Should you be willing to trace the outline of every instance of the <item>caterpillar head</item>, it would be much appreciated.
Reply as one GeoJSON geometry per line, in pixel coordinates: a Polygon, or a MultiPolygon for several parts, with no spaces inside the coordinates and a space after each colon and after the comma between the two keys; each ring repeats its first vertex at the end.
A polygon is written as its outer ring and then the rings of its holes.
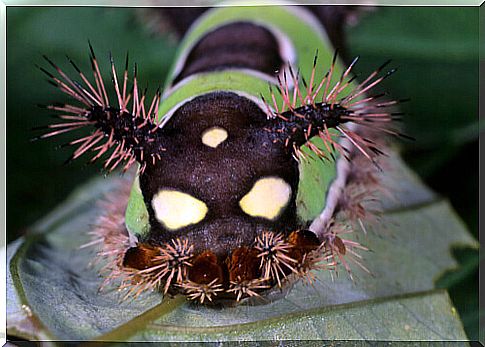
{"type": "Polygon", "coordinates": [[[345,255],[350,244],[337,235],[331,218],[337,207],[335,192],[346,185],[351,158],[356,152],[375,163],[375,157],[382,153],[373,140],[360,135],[354,126],[371,124],[384,132],[399,135],[396,131],[380,126],[397,115],[380,110],[397,102],[376,102],[380,96],[362,97],[366,92],[390,74],[379,77],[380,68],[367,79],[342,97],[342,91],[353,83],[349,75],[355,61],[336,80],[334,74],[335,58],[326,76],[318,82],[308,85],[290,69],[260,100],[234,91],[219,90],[203,93],[177,105],[168,116],[159,121],[160,92],[149,103],[138,88],[135,74],[131,92],[127,90],[128,72],[120,80],[112,63],[112,76],[117,102],[110,102],[93,51],[91,57],[94,74],[94,84],[73,64],[83,83],[73,80],[51,62],[60,77],[43,70],[60,89],[78,101],[80,105],[51,105],[46,107],[62,112],[63,123],[50,125],[50,132],[40,137],[47,137],[89,125],[95,130],[87,137],[71,141],[79,146],[73,155],[73,159],[94,150],[93,161],[105,155],[105,169],[122,168],[127,171],[136,162],[139,166],[138,175],[128,203],[127,230],[115,230],[118,242],[108,242],[114,256],[107,279],[120,278],[135,296],[146,289],[158,289],[166,293],[183,293],[192,299],[204,302],[227,298],[238,301],[246,297],[256,296],[273,287],[281,287],[295,278],[308,277],[312,269],[333,268],[338,258],[345,255]],[[302,165],[312,157],[320,163],[322,200],[327,202],[316,223],[311,224],[298,213],[298,204],[305,201],[301,196],[302,165]],[[312,143],[311,138],[319,138],[319,144],[312,143]],[[288,80],[296,87],[290,91],[288,80]],[[302,151],[305,144],[311,152],[302,151]],[[272,89],[278,88],[279,96],[272,89]]]}

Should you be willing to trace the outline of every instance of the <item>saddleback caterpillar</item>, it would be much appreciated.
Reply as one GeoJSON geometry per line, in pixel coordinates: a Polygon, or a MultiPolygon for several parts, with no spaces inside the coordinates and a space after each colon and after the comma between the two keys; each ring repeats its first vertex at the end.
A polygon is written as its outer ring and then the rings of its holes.
{"type": "Polygon", "coordinates": [[[384,94],[373,92],[376,86],[396,70],[384,71],[387,62],[358,83],[352,74],[357,58],[344,70],[326,39],[321,27],[308,24],[291,8],[269,7],[265,11],[249,8],[220,8],[209,11],[191,29],[182,44],[179,56],[167,82],[164,95],[158,90],[152,98],[138,86],[136,65],[132,76],[127,58],[124,73],[119,76],[111,59],[111,85],[105,83],[92,48],[90,58],[94,77],[92,81],[70,60],[78,77],[72,78],[47,58],[55,74],[42,69],[56,86],[75,101],[71,104],[53,104],[45,107],[59,112],[62,122],[47,126],[51,130],[39,137],[44,138],[90,126],[93,132],[68,144],[77,146],[71,159],[92,152],[91,162],[104,157],[104,169],[127,171],[136,164],[138,169],[131,191],[116,192],[100,205],[105,211],[91,232],[95,237],[90,244],[99,247],[98,257],[108,261],[102,271],[106,285],[126,289],[126,297],[138,295],[146,290],[158,290],[165,294],[181,293],[202,303],[225,300],[234,302],[258,296],[302,278],[312,283],[314,270],[333,270],[341,264],[350,272],[349,261],[365,269],[357,252],[366,248],[345,236],[352,231],[351,225],[362,225],[369,214],[364,203],[380,185],[375,174],[380,168],[384,135],[403,136],[387,125],[401,115],[389,109],[400,101],[386,99],[384,94]],[[317,165],[321,176],[321,200],[318,214],[306,221],[299,212],[299,204],[311,204],[301,190],[303,165],[317,165]],[[301,40],[303,36],[311,43],[312,52],[301,40]],[[112,88],[115,98],[108,98],[112,88]]]}

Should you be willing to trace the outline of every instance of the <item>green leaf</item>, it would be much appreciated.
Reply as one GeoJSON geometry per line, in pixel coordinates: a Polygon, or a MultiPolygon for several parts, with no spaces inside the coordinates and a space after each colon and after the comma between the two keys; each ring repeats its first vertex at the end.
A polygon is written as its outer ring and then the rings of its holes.
{"type": "Polygon", "coordinates": [[[146,295],[135,301],[120,303],[118,294],[115,290],[99,295],[100,278],[90,263],[94,257],[94,250],[89,248],[79,248],[89,240],[88,232],[99,213],[96,203],[119,183],[119,179],[100,179],[92,180],[87,186],[80,188],[59,208],[54,211],[46,218],[32,228],[33,232],[17,250],[10,263],[13,282],[22,293],[21,303],[27,305],[55,337],[84,340],[104,333],[144,312],[161,301],[160,296],[156,294],[146,295]]]}
{"type": "MultiPolygon", "coordinates": [[[[398,296],[382,299],[376,299],[347,304],[300,311],[268,319],[262,319],[256,322],[236,324],[209,324],[203,327],[169,324],[162,321],[149,322],[144,330],[133,331],[130,341],[174,341],[207,342],[234,341],[317,340],[463,340],[465,335],[455,309],[453,308],[446,291],[434,291],[398,296]]],[[[116,335],[121,332],[125,333],[131,329],[129,324],[113,334],[102,336],[98,340],[109,341],[123,341],[127,335],[116,335]]]]}
{"type": "Polygon", "coordinates": [[[373,250],[362,254],[365,266],[371,270],[372,276],[355,267],[354,283],[344,271],[332,280],[328,271],[317,273],[317,280],[312,287],[299,282],[286,292],[274,291],[259,305],[242,305],[220,309],[195,305],[180,299],[166,300],[160,305],[162,298],[158,293],[149,293],[133,301],[119,302],[122,294],[115,290],[97,292],[101,279],[89,264],[93,259],[94,249],[78,248],[89,240],[87,234],[100,211],[95,203],[120,183],[120,178],[97,179],[82,187],[59,208],[35,226],[17,250],[17,244],[8,247],[10,262],[9,300],[14,299],[9,307],[9,331],[20,332],[10,319],[10,312],[21,311],[18,305],[26,305],[47,333],[60,339],[83,340],[106,336],[114,339],[159,340],[219,340],[273,338],[298,339],[302,338],[377,339],[389,334],[396,339],[465,339],[461,325],[444,292],[421,293],[435,288],[434,281],[445,271],[457,265],[450,252],[450,246],[478,247],[476,241],[472,238],[446,201],[436,197],[394,156],[388,167],[385,184],[395,192],[394,199],[383,197],[384,211],[381,223],[367,226],[367,234],[359,233],[360,242],[373,250]]]}

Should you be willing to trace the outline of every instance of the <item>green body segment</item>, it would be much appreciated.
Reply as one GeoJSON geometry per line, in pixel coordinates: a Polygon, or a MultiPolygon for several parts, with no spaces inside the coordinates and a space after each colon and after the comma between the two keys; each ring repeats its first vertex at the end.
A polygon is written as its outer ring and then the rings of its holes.
{"type": "MultiPolygon", "coordinates": [[[[196,43],[209,32],[232,22],[249,22],[265,27],[286,37],[293,47],[297,66],[305,79],[310,80],[315,53],[318,49],[318,61],[314,80],[319,82],[330,66],[334,52],[323,30],[315,18],[311,17],[316,25],[311,24],[306,16],[312,16],[307,12],[304,17],[292,7],[268,6],[263,8],[259,7],[223,7],[210,10],[193,25],[181,43],[177,57],[166,82],[167,91],[160,105],[159,112],[159,120],[170,116],[174,110],[197,96],[216,91],[230,91],[247,97],[259,103],[264,108],[261,102],[261,94],[267,100],[272,100],[267,81],[273,76],[266,76],[250,73],[246,70],[230,69],[214,72],[201,73],[190,76],[176,85],[172,86],[172,81],[175,77],[177,62],[184,58],[196,43]]],[[[325,206],[328,189],[336,174],[336,162],[319,159],[305,147],[303,151],[308,155],[309,160],[302,160],[299,165],[300,175],[297,199],[297,213],[302,221],[309,221],[318,216],[325,206]]],[[[143,235],[149,230],[148,213],[136,179],[131,192],[125,218],[128,230],[135,235],[143,235]]],[[[343,65],[337,62],[332,79],[333,84],[337,82],[343,70],[343,65]]],[[[311,140],[322,149],[326,150],[321,140],[315,138],[311,140]]],[[[275,93],[278,105],[282,105],[282,100],[279,94],[275,93]]]]}
{"type": "MultiPolygon", "coordinates": [[[[227,24],[234,22],[250,22],[280,33],[287,37],[295,49],[296,57],[296,62],[301,70],[303,76],[310,76],[313,60],[316,50],[318,50],[320,64],[317,68],[317,75],[321,75],[326,72],[333,56],[334,51],[323,29],[319,24],[316,19],[306,12],[315,22],[315,26],[306,22],[299,10],[295,12],[298,7],[269,6],[253,6],[238,7],[229,7],[219,8],[209,11],[199,19],[187,34],[181,44],[177,55],[176,60],[183,58],[190,49],[207,33],[227,24]]],[[[168,76],[166,85],[170,85],[171,81],[174,77],[174,71],[176,64],[174,64],[168,76]]],[[[267,91],[267,87],[263,88],[267,91]]]]}
{"type": "Polygon", "coordinates": [[[136,235],[142,235],[146,234],[149,230],[149,215],[147,210],[145,204],[139,184],[139,179],[140,178],[136,177],[130,192],[129,200],[126,211],[125,216],[125,223],[128,230],[132,233],[136,235]]]}

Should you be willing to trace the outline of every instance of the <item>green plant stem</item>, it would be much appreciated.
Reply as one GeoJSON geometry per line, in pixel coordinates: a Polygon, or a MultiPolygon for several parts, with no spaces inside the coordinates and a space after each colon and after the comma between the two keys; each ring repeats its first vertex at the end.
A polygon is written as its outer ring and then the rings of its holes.
{"type": "Polygon", "coordinates": [[[143,314],[135,318],[113,330],[105,334],[98,337],[93,341],[80,345],[84,347],[89,347],[97,345],[97,342],[111,342],[115,341],[118,342],[127,341],[132,334],[143,330],[151,323],[162,316],[168,314],[186,302],[186,298],[180,294],[172,298],[164,298],[163,302],[150,309],[143,314]]]}

